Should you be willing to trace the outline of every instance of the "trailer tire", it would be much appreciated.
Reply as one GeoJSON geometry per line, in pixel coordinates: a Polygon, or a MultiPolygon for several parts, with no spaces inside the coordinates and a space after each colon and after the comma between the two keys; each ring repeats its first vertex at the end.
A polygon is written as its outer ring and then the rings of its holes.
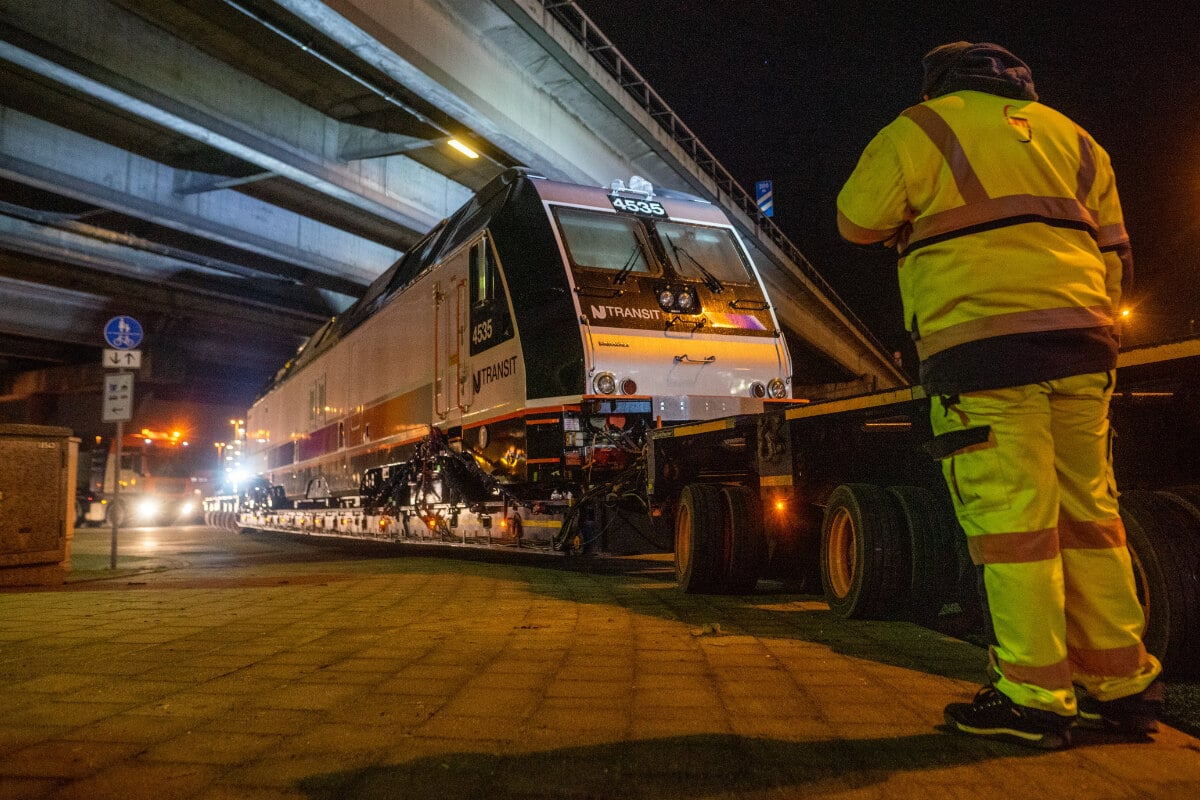
{"type": "Polygon", "coordinates": [[[953,519],[953,512],[941,506],[933,492],[921,487],[907,486],[892,486],[887,489],[897,500],[905,521],[910,543],[910,571],[911,591],[907,610],[912,620],[926,626],[936,621],[947,604],[960,603],[960,577],[963,567],[953,538],[959,534],[953,519]]]}
{"type": "Polygon", "coordinates": [[[897,499],[881,487],[871,484],[842,484],[832,492],[825,507],[821,530],[820,566],[823,592],[831,610],[843,618],[891,619],[897,617],[902,605],[899,601],[911,589],[907,525],[897,499]]]}
{"type": "Polygon", "coordinates": [[[1185,597],[1188,603],[1185,607],[1185,619],[1181,620],[1181,627],[1188,632],[1180,659],[1174,664],[1171,671],[1172,675],[1194,677],[1200,676],[1200,599],[1200,492],[1185,489],[1158,491],[1154,494],[1163,500],[1178,516],[1168,522],[1172,543],[1176,550],[1177,559],[1169,568],[1180,573],[1180,577],[1185,589],[1185,597]]]}
{"type": "Polygon", "coordinates": [[[762,524],[760,501],[756,493],[750,489],[739,486],[726,486],[721,489],[723,509],[724,568],[723,572],[722,591],[730,594],[745,594],[754,591],[766,560],[767,544],[762,524]]]}
{"type": "Polygon", "coordinates": [[[1200,486],[1183,486],[1168,489],[1157,493],[1161,496],[1184,507],[1192,518],[1192,524],[1179,531],[1179,541],[1189,547],[1194,564],[1200,565],[1200,486]]]}
{"type": "MultiPolygon", "coordinates": [[[[1176,530],[1173,540],[1176,545],[1183,553],[1192,570],[1192,585],[1200,584],[1200,529],[1200,490],[1188,487],[1154,492],[1160,497],[1183,512],[1187,521],[1176,530]]],[[[1200,585],[1198,585],[1196,594],[1198,605],[1196,613],[1200,613],[1200,585]]],[[[1196,627],[1200,627],[1199,619],[1196,627]]]]}
{"type": "Polygon", "coordinates": [[[1121,494],[1120,507],[1139,597],[1147,620],[1143,640],[1147,650],[1161,660],[1167,673],[1173,675],[1187,675],[1196,671],[1197,645],[1197,609],[1196,562],[1188,557],[1191,549],[1176,539],[1179,528],[1188,525],[1186,510],[1181,503],[1175,503],[1150,491],[1134,490],[1121,494]]]}
{"type": "Polygon", "coordinates": [[[722,585],[724,558],[723,521],[724,513],[720,487],[709,484],[689,484],[682,490],[675,516],[675,564],[676,578],[680,588],[686,593],[712,593],[718,591],[722,585]]]}

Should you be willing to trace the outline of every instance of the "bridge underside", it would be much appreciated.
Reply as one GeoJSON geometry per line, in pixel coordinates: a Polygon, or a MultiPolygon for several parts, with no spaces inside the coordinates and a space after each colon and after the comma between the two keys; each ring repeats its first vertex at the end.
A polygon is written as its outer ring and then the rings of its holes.
{"type": "Polygon", "coordinates": [[[316,326],[345,307],[418,238],[502,169],[522,163],[550,177],[600,184],[636,173],[664,186],[700,193],[724,204],[752,246],[793,340],[800,384],[893,385],[899,378],[873,341],[802,260],[734,197],[712,160],[629,69],[573,6],[526,0],[363,2],[352,0],[61,0],[54,3],[0,2],[0,420],[41,421],[76,417],[83,433],[97,414],[103,322],[117,314],[134,315],[146,328],[146,354],[138,391],[149,402],[189,401],[243,408],[316,326]],[[469,159],[449,144],[454,138],[479,154],[469,159]]]}

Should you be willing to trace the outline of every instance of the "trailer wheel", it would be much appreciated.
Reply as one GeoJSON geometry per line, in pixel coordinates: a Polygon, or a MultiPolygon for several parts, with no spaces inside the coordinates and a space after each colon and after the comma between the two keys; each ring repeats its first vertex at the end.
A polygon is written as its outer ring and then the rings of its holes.
{"type": "Polygon", "coordinates": [[[953,521],[953,512],[941,506],[932,492],[922,487],[906,486],[892,486],[887,489],[899,503],[909,536],[911,569],[909,573],[911,585],[908,608],[912,620],[924,625],[935,622],[946,605],[960,601],[960,576],[963,566],[953,539],[959,533],[953,521]]]}
{"type": "Polygon", "coordinates": [[[1188,632],[1183,645],[1183,652],[1172,668],[1172,675],[1200,676],[1200,594],[1200,492],[1184,488],[1155,492],[1177,516],[1169,520],[1167,529],[1172,533],[1171,540],[1176,550],[1177,560],[1170,565],[1171,569],[1180,572],[1180,578],[1185,588],[1185,617],[1181,622],[1181,628],[1188,632]]]}
{"type": "Polygon", "coordinates": [[[823,590],[832,611],[845,618],[895,618],[901,599],[910,589],[909,558],[906,524],[897,500],[883,488],[869,484],[844,484],[837,487],[829,497],[822,522],[820,567],[823,590]]]}
{"type": "Polygon", "coordinates": [[[708,484],[689,484],[682,490],[675,516],[675,560],[676,580],[685,593],[708,593],[717,591],[721,587],[724,557],[723,520],[724,515],[719,487],[708,484]]]}
{"type": "Polygon", "coordinates": [[[1147,650],[1159,658],[1169,674],[1186,675],[1196,671],[1199,621],[1197,617],[1198,601],[1196,579],[1197,564],[1191,556],[1195,549],[1182,542],[1184,530],[1190,524],[1185,506],[1149,491],[1135,490],[1122,493],[1120,504],[1140,602],[1146,617],[1146,626],[1143,638],[1147,650]]]}
{"type": "Polygon", "coordinates": [[[766,559],[767,543],[762,524],[759,498],[753,490],[739,486],[724,486],[721,491],[724,510],[722,528],[725,560],[722,591],[732,594],[746,594],[756,587],[766,559]]]}
{"type": "Polygon", "coordinates": [[[1179,532],[1179,542],[1189,548],[1193,562],[1200,568],[1200,486],[1182,486],[1155,493],[1181,506],[1187,511],[1193,523],[1179,532]]]}
{"type": "Polygon", "coordinates": [[[1191,565],[1191,584],[1196,585],[1197,613],[1200,614],[1200,490],[1188,487],[1155,492],[1157,496],[1161,497],[1184,514],[1187,521],[1176,530],[1172,541],[1183,552],[1186,563],[1191,565]]]}

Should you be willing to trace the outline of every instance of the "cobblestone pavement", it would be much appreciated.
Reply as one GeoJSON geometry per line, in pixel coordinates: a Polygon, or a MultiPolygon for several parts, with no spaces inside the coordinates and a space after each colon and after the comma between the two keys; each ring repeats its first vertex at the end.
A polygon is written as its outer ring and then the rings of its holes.
{"type": "Polygon", "coordinates": [[[106,532],[79,532],[72,580],[61,589],[0,592],[0,798],[237,798],[241,800],[288,798],[845,798],[1188,798],[1200,796],[1200,741],[1168,727],[1146,743],[1123,743],[1080,730],[1071,750],[1050,754],[940,731],[942,706],[971,696],[983,667],[980,649],[906,623],[839,621],[814,597],[766,592],[747,597],[695,597],[678,593],[666,562],[632,560],[593,570],[535,566],[498,556],[489,560],[351,552],[198,529],[204,538],[193,552],[138,550],[134,532],[119,571],[107,572],[106,532]]]}

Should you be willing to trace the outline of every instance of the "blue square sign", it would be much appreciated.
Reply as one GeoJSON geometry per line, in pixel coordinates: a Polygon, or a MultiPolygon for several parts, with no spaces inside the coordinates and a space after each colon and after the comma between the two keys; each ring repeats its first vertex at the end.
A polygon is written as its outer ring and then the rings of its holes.
{"type": "Polygon", "coordinates": [[[768,218],[773,217],[773,181],[767,180],[756,182],[756,202],[761,212],[768,218]]]}

